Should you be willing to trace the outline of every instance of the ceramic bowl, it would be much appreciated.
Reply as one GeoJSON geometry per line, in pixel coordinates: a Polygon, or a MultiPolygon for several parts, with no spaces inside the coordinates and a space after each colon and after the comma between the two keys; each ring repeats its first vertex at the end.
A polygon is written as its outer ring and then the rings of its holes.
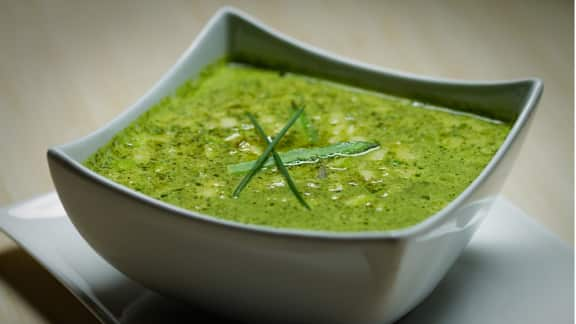
{"type": "Polygon", "coordinates": [[[209,22],[191,46],[157,84],[137,102],[114,120],[94,133],[71,143],[49,148],[48,159],[51,173],[60,198],[74,225],[90,245],[117,269],[146,286],[166,295],[193,302],[237,318],[259,319],[267,321],[347,323],[389,323],[399,318],[428,296],[465,247],[491,205],[512,165],[542,90],[542,81],[535,79],[495,82],[464,82],[423,77],[384,69],[346,59],[302,43],[276,32],[233,8],[222,8],[209,22]],[[203,67],[224,56],[229,58],[313,75],[365,88],[446,106],[459,107],[513,122],[513,128],[499,150],[474,182],[444,209],[419,224],[406,229],[392,231],[343,233],[282,229],[236,223],[185,210],[151,198],[100,176],[82,165],[83,161],[146,110],[190,78],[194,78],[203,67]]]}

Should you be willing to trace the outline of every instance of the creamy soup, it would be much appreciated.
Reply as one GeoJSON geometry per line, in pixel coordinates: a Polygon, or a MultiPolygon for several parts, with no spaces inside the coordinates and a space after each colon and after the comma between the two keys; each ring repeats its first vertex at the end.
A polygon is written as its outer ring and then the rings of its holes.
{"type": "Polygon", "coordinates": [[[198,78],[187,83],[147,111],[84,162],[86,166],[109,179],[159,200],[207,215],[237,222],[284,228],[335,231],[360,231],[401,229],[418,223],[440,210],[456,197],[475,179],[497,151],[510,129],[510,124],[416,101],[368,91],[298,74],[286,73],[226,62],[218,62],[206,68],[198,78]],[[236,199],[232,195],[235,188],[267,146],[246,114],[252,113],[268,135],[273,136],[283,127],[294,112],[294,107],[304,107],[304,112],[275,147],[310,210],[300,204],[271,158],[236,199]]]}

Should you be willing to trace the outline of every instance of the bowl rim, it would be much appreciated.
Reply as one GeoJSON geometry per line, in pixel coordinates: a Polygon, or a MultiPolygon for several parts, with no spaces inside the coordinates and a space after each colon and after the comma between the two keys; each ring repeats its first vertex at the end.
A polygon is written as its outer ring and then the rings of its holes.
{"type": "Polygon", "coordinates": [[[460,80],[419,75],[381,67],[338,55],[297,40],[274,29],[234,7],[224,6],[215,13],[204,26],[201,31],[172,67],[139,99],[110,121],[89,134],[67,143],[50,147],[47,152],[48,159],[60,163],[66,168],[110,190],[142,203],[192,221],[201,222],[206,225],[223,226],[230,230],[238,230],[249,233],[280,237],[295,237],[311,239],[356,241],[377,240],[401,240],[416,237],[428,232],[444,222],[449,215],[453,212],[486,180],[509,150],[535,109],[543,89],[543,81],[538,78],[529,78],[493,81],[482,81],[460,80]],[[117,122],[123,119],[174,75],[185,60],[207,35],[209,31],[222,19],[226,19],[233,16],[264,31],[283,42],[289,43],[314,54],[340,62],[350,66],[355,66],[381,74],[387,74],[395,77],[411,79],[440,84],[479,86],[502,86],[526,83],[531,84],[528,94],[519,114],[505,140],[489,162],[471,184],[446,206],[421,222],[405,228],[392,230],[352,231],[335,231],[283,228],[232,221],[186,209],[161,201],[122,185],[102,176],[86,167],[66,153],[66,148],[78,145],[89,138],[104,132],[117,122]]]}

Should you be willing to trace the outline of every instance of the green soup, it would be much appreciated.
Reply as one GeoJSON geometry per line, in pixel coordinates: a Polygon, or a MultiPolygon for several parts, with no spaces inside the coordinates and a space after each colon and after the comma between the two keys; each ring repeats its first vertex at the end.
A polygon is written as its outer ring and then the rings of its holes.
{"type": "Polygon", "coordinates": [[[407,99],[361,90],[306,76],[261,69],[230,63],[220,62],[205,69],[197,80],[191,81],[150,109],[84,162],[86,166],[109,179],[152,197],[181,207],[216,217],[239,222],[285,228],[337,231],[389,230],[404,228],[420,222],[441,209],[458,195],[476,178],[498,149],[510,129],[509,124],[477,116],[456,112],[407,99]],[[288,151],[333,147],[348,142],[378,143],[369,150],[354,156],[336,156],[312,159],[298,165],[288,166],[288,170],[311,209],[307,210],[299,203],[274,165],[268,166],[256,175],[238,198],[233,198],[231,193],[246,173],[236,168],[242,163],[256,160],[267,145],[258,135],[245,113],[252,112],[269,135],[274,135],[282,128],[293,113],[292,102],[305,106],[305,122],[294,123],[275,150],[285,157],[288,151]]]}

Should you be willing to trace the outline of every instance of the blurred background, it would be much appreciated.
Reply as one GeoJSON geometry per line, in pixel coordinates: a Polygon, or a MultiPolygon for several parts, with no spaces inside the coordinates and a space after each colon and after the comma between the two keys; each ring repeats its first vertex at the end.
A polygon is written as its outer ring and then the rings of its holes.
{"type": "MultiPolygon", "coordinates": [[[[458,0],[415,1],[142,1],[2,0],[0,4],[0,206],[53,190],[45,158],[45,151],[50,146],[66,142],[97,129],[133,103],[158,80],[188,46],[212,14],[223,5],[236,6],[276,29],[312,45],[358,60],[389,68],[436,77],[475,80],[493,80],[536,77],[544,79],[545,91],[531,130],[517,162],[505,185],[503,195],[565,241],[572,243],[574,232],[574,3],[567,0],[536,1],[458,0]]],[[[96,323],[92,316],[37,264],[5,236],[0,235],[0,323],[96,323]]]]}

